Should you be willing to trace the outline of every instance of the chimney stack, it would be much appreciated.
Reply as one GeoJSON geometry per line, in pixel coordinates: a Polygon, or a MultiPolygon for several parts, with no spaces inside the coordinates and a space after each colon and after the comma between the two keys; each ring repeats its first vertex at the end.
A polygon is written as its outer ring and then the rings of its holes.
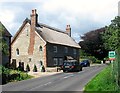
{"type": "Polygon", "coordinates": [[[34,9],[33,11],[32,9],[32,14],[30,15],[31,17],[31,24],[35,26],[37,26],[38,20],[38,14],[36,13],[36,9],[34,9]]]}
{"type": "Polygon", "coordinates": [[[67,25],[66,30],[66,32],[65,33],[69,35],[71,38],[71,29],[70,25],[67,25]]]}
{"type": "Polygon", "coordinates": [[[32,9],[32,14],[30,15],[31,19],[31,23],[30,32],[30,42],[28,52],[29,55],[32,55],[34,50],[35,36],[35,27],[37,26],[38,20],[38,14],[36,13],[36,9],[34,9],[33,11],[32,9]]]}

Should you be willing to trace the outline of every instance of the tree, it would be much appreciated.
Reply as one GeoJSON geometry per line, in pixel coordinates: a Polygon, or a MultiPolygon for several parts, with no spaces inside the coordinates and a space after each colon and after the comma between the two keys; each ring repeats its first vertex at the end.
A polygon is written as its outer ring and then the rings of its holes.
{"type": "Polygon", "coordinates": [[[104,45],[107,50],[114,50],[118,49],[119,46],[120,48],[120,17],[118,16],[116,17],[115,18],[115,19],[110,22],[112,23],[108,26],[106,26],[105,31],[106,32],[102,33],[102,37],[104,42],[104,45]]]}
{"type": "Polygon", "coordinates": [[[2,52],[2,54],[7,55],[9,54],[9,51],[8,46],[4,37],[5,33],[5,31],[4,33],[5,29],[1,23],[0,25],[0,52],[2,52]]]}
{"type": "Polygon", "coordinates": [[[84,41],[80,41],[79,44],[80,45],[82,50],[86,53],[92,55],[90,56],[94,56],[99,59],[102,59],[107,56],[107,52],[104,47],[101,33],[105,31],[105,28],[101,28],[99,29],[85,33],[83,37],[82,35],[81,39],[84,41]]]}
{"type": "Polygon", "coordinates": [[[113,62],[113,71],[114,75],[113,73],[115,79],[116,79],[117,86],[119,86],[120,88],[120,17],[118,16],[116,17],[114,17],[116,18],[112,20],[110,25],[108,26],[106,26],[105,30],[106,30],[103,34],[102,32],[103,37],[102,37],[104,41],[104,45],[106,49],[111,51],[112,50],[116,52],[116,57],[115,61],[117,62],[113,62]]]}
{"type": "Polygon", "coordinates": [[[114,17],[116,18],[112,20],[110,25],[105,27],[107,28],[105,29],[106,31],[101,35],[103,35],[104,45],[106,49],[115,51],[116,53],[116,60],[114,61],[117,61],[112,63],[114,64],[113,67],[114,77],[115,77],[117,84],[118,82],[117,86],[118,84],[120,88],[120,17],[118,16],[116,17],[114,17]]]}

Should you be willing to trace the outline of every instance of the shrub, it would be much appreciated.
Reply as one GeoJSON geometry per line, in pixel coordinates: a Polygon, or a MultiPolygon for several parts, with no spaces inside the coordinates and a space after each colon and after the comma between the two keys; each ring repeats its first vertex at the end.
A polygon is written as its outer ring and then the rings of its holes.
{"type": "Polygon", "coordinates": [[[92,61],[92,63],[95,63],[97,59],[93,56],[88,56],[88,59],[92,61]]]}
{"type": "Polygon", "coordinates": [[[9,69],[4,67],[5,66],[0,66],[0,73],[2,77],[2,84],[5,84],[10,81],[9,80],[10,75],[8,74],[10,74],[10,70],[9,69]]]}
{"type": "Polygon", "coordinates": [[[5,66],[0,66],[0,75],[2,75],[2,84],[5,84],[12,81],[18,81],[28,79],[33,77],[27,74],[27,73],[16,70],[9,69],[4,67],[5,66]]]}
{"type": "Polygon", "coordinates": [[[36,65],[34,65],[33,72],[37,72],[37,68],[36,65]]]}
{"type": "Polygon", "coordinates": [[[28,64],[27,63],[26,70],[28,73],[30,70],[30,68],[28,64]]]}
{"type": "Polygon", "coordinates": [[[45,68],[46,67],[42,66],[41,72],[45,72],[45,68]]]}

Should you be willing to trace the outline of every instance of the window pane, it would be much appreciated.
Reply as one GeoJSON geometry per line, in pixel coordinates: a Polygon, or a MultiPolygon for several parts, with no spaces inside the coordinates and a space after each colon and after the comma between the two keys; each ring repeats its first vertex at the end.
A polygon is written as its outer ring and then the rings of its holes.
{"type": "Polygon", "coordinates": [[[56,58],[52,59],[54,60],[54,65],[58,65],[58,59],[56,58]]]}
{"type": "Polygon", "coordinates": [[[54,50],[53,50],[56,54],[57,52],[57,46],[53,46],[53,47],[54,50]]]}
{"type": "Polygon", "coordinates": [[[39,51],[42,51],[42,46],[40,46],[39,49],[39,51]]]}
{"type": "Polygon", "coordinates": [[[73,53],[76,54],[76,49],[73,49],[73,53]]]}
{"type": "Polygon", "coordinates": [[[59,65],[62,65],[63,63],[63,59],[61,57],[59,60],[59,65]]]}
{"type": "Polygon", "coordinates": [[[68,53],[68,49],[69,48],[65,47],[65,53],[68,53]]]}
{"type": "Polygon", "coordinates": [[[16,55],[19,55],[19,49],[16,49],[16,55]]]}

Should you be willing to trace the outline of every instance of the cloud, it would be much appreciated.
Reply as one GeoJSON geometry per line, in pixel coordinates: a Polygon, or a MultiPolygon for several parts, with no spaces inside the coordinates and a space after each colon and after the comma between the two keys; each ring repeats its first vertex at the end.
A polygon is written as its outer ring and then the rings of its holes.
{"type": "Polygon", "coordinates": [[[0,11],[3,11],[1,12],[0,13],[0,21],[4,22],[3,23],[13,35],[14,35],[22,23],[25,18],[28,17],[29,19],[32,8],[33,9],[36,8],[39,16],[39,22],[44,23],[49,25],[60,29],[65,30],[67,24],[70,24],[72,28],[72,36],[75,40],[79,41],[79,35],[81,35],[88,31],[96,29],[104,26],[110,24],[110,20],[112,20],[117,14],[118,8],[117,10],[118,2],[120,0],[37,0],[37,2],[34,2],[34,0],[30,0],[30,2],[28,2],[29,0],[25,1],[27,2],[1,2],[0,5],[0,11]]]}

